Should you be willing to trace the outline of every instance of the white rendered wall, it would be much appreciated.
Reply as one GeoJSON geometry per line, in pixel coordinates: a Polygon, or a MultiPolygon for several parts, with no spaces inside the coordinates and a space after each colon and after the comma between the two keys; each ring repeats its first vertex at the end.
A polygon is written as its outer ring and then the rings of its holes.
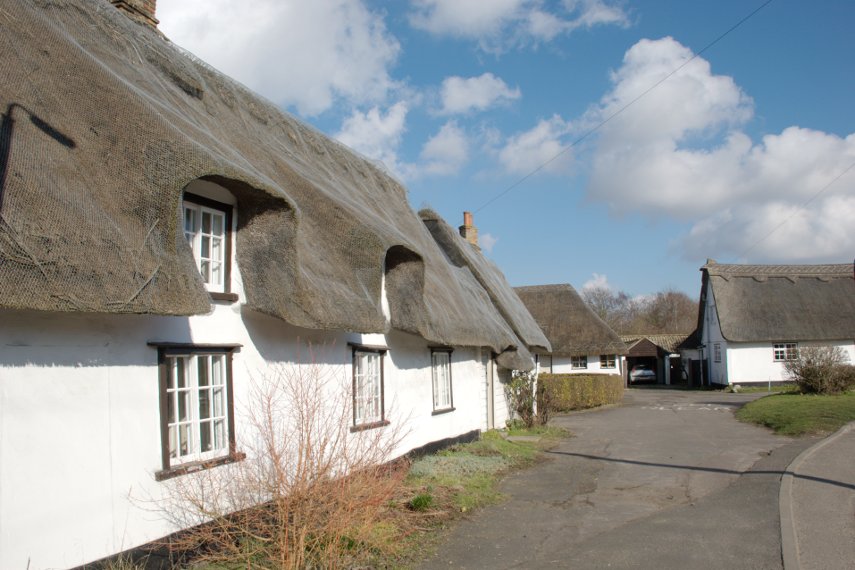
{"type": "Polygon", "coordinates": [[[709,288],[706,302],[704,322],[702,326],[701,344],[705,345],[703,357],[708,359],[708,367],[703,372],[704,377],[713,384],[726,385],[729,381],[728,376],[729,368],[728,364],[729,354],[727,342],[722,335],[713,293],[711,288],[709,288]],[[719,343],[721,347],[721,362],[714,362],[714,343],[719,343]]]}
{"type": "Polygon", "coordinates": [[[600,354],[588,355],[587,368],[572,368],[571,357],[565,356],[553,356],[552,365],[552,372],[555,374],[613,374],[617,375],[621,374],[621,368],[624,357],[615,357],[616,362],[614,368],[602,368],[600,365],[600,354]]]}
{"type": "MultiPolygon", "coordinates": [[[[786,376],[783,362],[774,362],[773,342],[765,343],[729,343],[727,353],[727,360],[730,384],[762,383],[769,382],[789,381],[791,379],[786,376]]],[[[855,363],[855,342],[848,340],[838,341],[799,342],[799,347],[810,346],[838,346],[845,350],[848,355],[850,363],[855,363]]]]}
{"type": "Polygon", "coordinates": [[[433,441],[481,429],[485,413],[479,396],[485,374],[476,349],[456,348],[452,355],[453,412],[433,416],[430,349],[422,338],[395,331],[384,336],[320,332],[294,328],[281,321],[241,309],[240,305],[217,303],[209,315],[186,318],[127,315],[93,315],[0,311],[0,568],[40,569],[76,566],[156,539],[174,531],[155,510],[168,482],[155,482],[153,474],[161,468],[157,351],[148,342],[239,343],[244,347],[234,355],[233,378],[237,439],[244,435],[248,424],[240,417],[247,408],[249,382],[289,363],[312,360],[320,362],[346,385],[351,383],[351,342],[386,346],[385,379],[386,416],[393,424],[381,430],[399,428],[405,435],[397,454],[433,441]]]}

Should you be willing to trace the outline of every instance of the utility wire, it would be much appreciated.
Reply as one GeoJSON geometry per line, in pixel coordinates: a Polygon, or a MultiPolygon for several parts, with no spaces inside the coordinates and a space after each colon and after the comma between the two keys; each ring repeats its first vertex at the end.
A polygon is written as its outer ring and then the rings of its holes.
{"type": "Polygon", "coordinates": [[[607,117],[576,139],[568,146],[513,183],[495,196],[476,209],[473,213],[478,213],[516,188],[550,164],[565,154],[578,144],[600,129],[614,118],[623,112],[700,56],[775,0],[766,0],[766,1],[713,40],[682,64],[673,70],[622,107],[607,117]]]}
{"type": "Polygon", "coordinates": [[[855,167],[855,161],[824,186],[817,192],[802,204],[799,207],[796,211],[782,221],[770,231],[751,245],[740,254],[737,259],[741,259],[756,247],[767,239],[799,213],[809,204],[823,193],[851,170],[855,167]]]}

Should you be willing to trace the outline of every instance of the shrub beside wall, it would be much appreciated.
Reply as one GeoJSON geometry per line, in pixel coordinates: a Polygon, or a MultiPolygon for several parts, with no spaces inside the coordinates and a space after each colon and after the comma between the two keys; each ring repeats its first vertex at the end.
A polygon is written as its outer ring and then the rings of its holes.
{"type": "Polygon", "coordinates": [[[550,402],[550,409],[561,412],[591,408],[609,404],[615,404],[621,401],[624,389],[624,381],[620,375],[591,374],[539,374],[538,378],[539,390],[550,402]]]}

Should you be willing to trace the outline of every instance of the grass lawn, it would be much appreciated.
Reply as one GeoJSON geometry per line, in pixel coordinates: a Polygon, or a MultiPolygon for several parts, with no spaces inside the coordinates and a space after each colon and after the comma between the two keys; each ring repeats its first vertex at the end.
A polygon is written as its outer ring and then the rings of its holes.
{"type": "Polygon", "coordinates": [[[816,395],[793,393],[778,394],[762,398],[749,403],[737,411],[736,417],[742,421],[764,425],[783,435],[829,434],[835,431],[848,422],[855,421],[855,391],[840,395],[816,395]]]}
{"type": "Polygon", "coordinates": [[[531,465],[542,457],[542,450],[554,446],[559,439],[570,436],[564,429],[550,427],[536,427],[531,429],[517,428],[509,431],[507,435],[540,437],[540,441],[509,441],[497,431],[484,432],[480,440],[467,444],[457,445],[414,461],[396,499],[388,505],[384,521],[377,531],[374,556],[362,561],[367,567],[405,568],[416,564],[430,554],[442,536],[441,531],[469,511],[498,502],[503,498],[497,488],[502,476],[510,471],[531,465]]]}

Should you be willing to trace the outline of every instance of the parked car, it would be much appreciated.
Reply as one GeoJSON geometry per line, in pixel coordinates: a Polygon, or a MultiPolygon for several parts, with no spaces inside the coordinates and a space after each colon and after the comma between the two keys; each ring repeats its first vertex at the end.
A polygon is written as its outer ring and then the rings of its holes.
{"type": "Polygon", "coordinates": [[[633,366],[630,372],[630,380],[632,383],[649,381],[656,381],[656,372],[649,367],[651,366],[644,364],[638,364],[633,366]]]}

